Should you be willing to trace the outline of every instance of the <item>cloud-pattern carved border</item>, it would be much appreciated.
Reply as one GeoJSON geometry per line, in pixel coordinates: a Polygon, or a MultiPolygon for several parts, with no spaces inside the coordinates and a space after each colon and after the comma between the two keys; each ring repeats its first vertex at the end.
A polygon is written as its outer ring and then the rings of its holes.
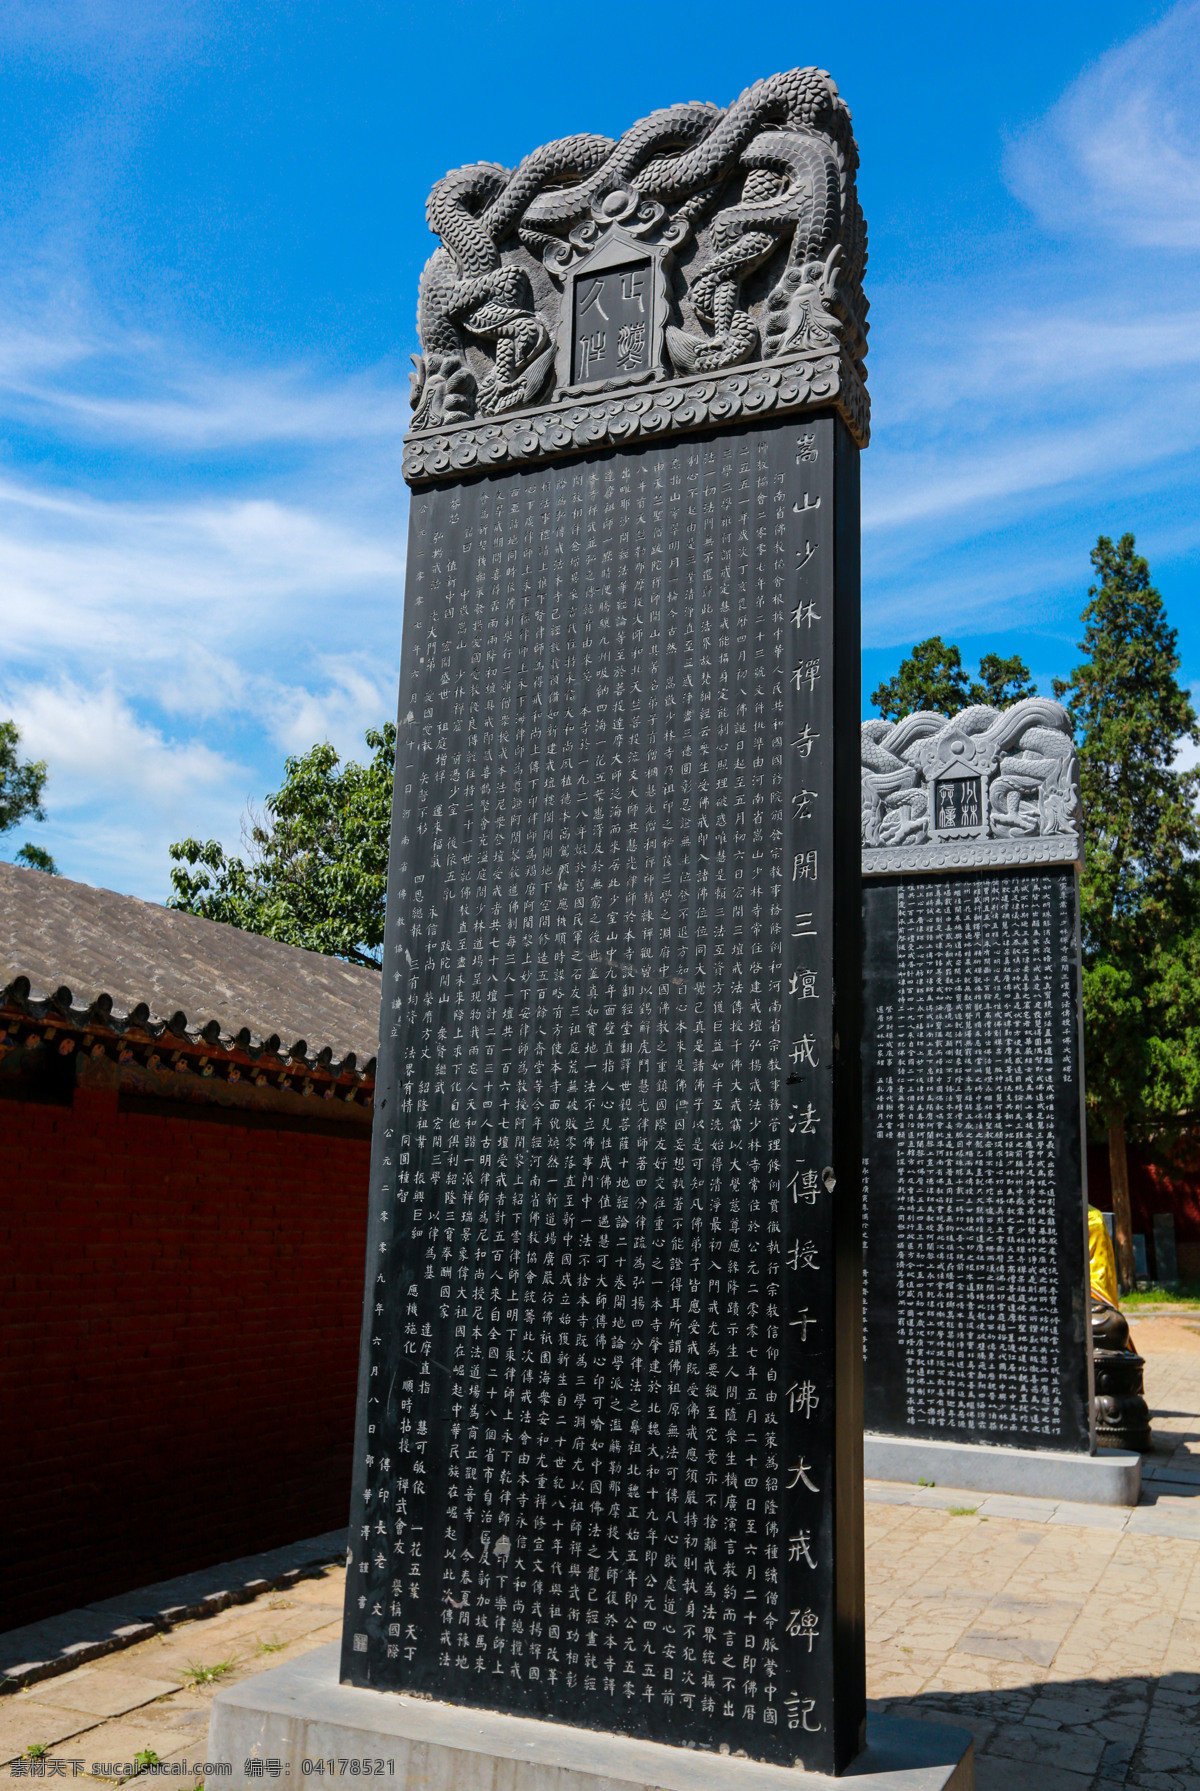
{"type": "Polygon", "coordinates": [[[832,408],[841,416],[855,442],[864,447],[869,437],[869,406],[866,390],[855,368],[844,356],[820,354],[756,365],[717,377],[702,376],[625,389],[569,405],[553,404],[494,422],[471,421],[452,428],[409,434],[404,445],[404,477],[414,485],[641,440],[647,440],[754,418],[832,408]]]}

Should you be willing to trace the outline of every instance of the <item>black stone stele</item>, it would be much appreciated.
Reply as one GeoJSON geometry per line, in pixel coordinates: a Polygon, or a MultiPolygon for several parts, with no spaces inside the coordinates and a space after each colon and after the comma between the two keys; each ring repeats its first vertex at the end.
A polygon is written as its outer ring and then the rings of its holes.
{"type": "Polygon", "coordinates": [[[1069,719],[1059,705],[1032,698],[1002,712],[979,707],[953,719],[928,714],[863,726],[864,1026],[865,1419],[868,1431],[952,1441],[1088,1452],[1092,1443],[1079,959],[1077,780],[1069,719]]]}
{"type": "Polygon", "coordinates": [[[859,445],[866,437],[864,243],[848,114],[827,74],[803,69],[759,83],[728,109],[688,104],[644,119],[619,141],[577,136],[533,153],[513,173],[482,163],[437,183],[427,213],[442,242],[422,275],[414,427],[405,449],[412,498],[343,1676],[350,1683],[834,1772],[861,1748],[865,1705],[861,1487],[860,926],[857,788],[859,445]]]}
{"type": "Polygon", "coordinates": [[[828,1769],[853,1753],[862,1712],[860,1409],[857,1396],[856,927],[856,838],[845,790],[855,769],[857,451],[829,417],[723,434],[421,492],[413,497],[368,1277],[344,1673],[353,1682],[828,1769]]]}

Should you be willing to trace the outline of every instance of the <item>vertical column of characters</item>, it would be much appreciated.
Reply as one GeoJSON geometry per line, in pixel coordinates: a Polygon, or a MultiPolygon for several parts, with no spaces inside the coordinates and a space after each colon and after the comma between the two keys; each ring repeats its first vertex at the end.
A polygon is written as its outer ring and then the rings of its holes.
{"type": "MultiPolygon", "coordinates": [[[[444,1507],[439,1515],[442,1530],[457,1530],[462,1476],[462,1393],[466,1379],[469,1264],[461,1227],[463,1093],[472,974],[470,920],[472,901],[471,831],[464,812],[464,793],[469,781],[469,635],[481,560],[479,548],[479,484],[469,487],[462,523],[456,599],[446,610],[446,645],[437,680],[450,726],[444,796],[448,859],[442,900],[453,928],[454,984],[448,1027],[447,1099],[436,1276],[438,1296],[434,1377],[441,1421],[432,1483],[439,1485],[444,1507]]],[[[461,1566],[453,1546],[444,1543],[436,1596],[441,1615],[438,1666],[444,1670],[452,1665],[452,1652],[463,1636],[452,1627],[467,1611],[455,1594],[461,1566]]],[[[429,1558],[438,1563],[438,1552],[430,1536],[429,1558]]]]}
{"type": "Polygon", "coordinates": [[[1030,1430],[1047,1438],[1057,1438],[1061,1425],[1059,1338],[1061,1271],[1058,1244],[1057,1186],[1055,1152],[1054,1026],[1056,1014],[1053,938],[1054,930],[1053,873],[1038,869],[1013,880],[1023,885],[1023,913],[1014,932],[1014,948],[1028,956],[1030,1047],[1028,1102],[1028,1177],[1036,1211],[1035,1254],[1031,1276],[1023,1275],[1018,1261],[1015,1276],[1025,1283],[1020,1300],[1022,1327],[1036,1352],[1037,1370],[1028,1387],[1029,1410],[1023,1415],[1030,1430]],[[1042,1283],[1046,1289],[1045,1323],[1035,1328],[1029,1280],[1042,1283]]]}
{"type": "Polygon", "coordinates": [[[522,952],[518,860],[524,844],[520,796],[525,740],[517,661],[518,616],[529,563],[529,485],[505,477],[496,481],[497,519],[502,550],[498,588],[494,587],[486,661],[494,695],[491,760],[481,781],[490,781],[491,889],[493,964],[488,986],[485,1077],[483,1086],[478,1181],[487,1216],[480,1212],[480,1233],[486,1271],[482,1402],[467,1414],[480,1420],[479,1532],[469,1538],[468,1553],[475,1562],[475,1630],[472,1672],[486,1676],[486,1689],[478,1682],[474,1696],[501,1699],[511,1633],[509,1573],[512,1545],[512,1387],[505,1370],[521,1317],[519,1294],[520,1234],[513,1235],[515,1094],[522,952]]]}
{"type": "Polygon", "coordinates": [[[434,765],[440,720],[433,684],[439,653],[448,536],[460,524],[461,495],[456,491],[427,498],[414,520],[411,605],[406,632],[398,739],[392,875],[382,1020],[381,1120],[374,1143],[368,1230],[368,1302],[363,1350],[360,1443],[363,1453],[355,1480],[351,1544],[354,1554],[347,1590],[352,1656],[363,1656],[370,1678],[385,1682],[408,1669],[418,1650],[422,1621],[420,1521],[424,1499],[423,1481],[411,1503],[407,1455],[428,1437],[428,1362],[422,1374],[421,1331],[419,1288],[428,1239],[428,1140],[418,1121],[408,1067],[415,1051],[423,1048],[438,990],[425,934],[432,924],[422,901],[436,800],[434,765]]]}
{"type": "MultiPolygon", "coordinates": [[[[555,872],[556,926],[550,1127],[559,1193],[548,1222],[559,1253],[548,1300],[559,1299],[553,1325],[543,1327],[543,1339],[559,1347],[560,1391],[571,1400],[559,1416],[578,1423],[580,1395],[589,1389],[591,1329],[577,1303],[590,1294],[590,1274],[582,1264],[576,1227],[580,1189],[580,1065],[577,1048],[583,1036],[583,1018],[572,997],[582,994],[588,858],[583,805],[588,794],[583,765],[588,743],[588,716],[580,714],[579,681],[590,668],[591,640],[585,656],[583,617],[591,614],[590,559],[583,550],[587,490],[584,467],[561,473],[559,513],[566,515],[572,567],[565,597],[561,637],[563,747],[559,761],[561,807],[555,872]]],[[[573,1505],[583,1502],[587,1465],[565,1423],[560,1428],[560,1454],[566,1458],[573,1505]]],[[[547,1673],[555,1665],[547,1658],[547,1673]]]]}
{"type": "Polygon", "coordinates": [[[403,1230],[394,1241],[405,1278],[402,1355],[391,1376],[397,1548],[403,1534],[408,1557],[408,1590],[414,1600],[420,1591],[420,1623],[395,1608],[402,1586],[394,1579],[387,1645],[403,1659],[405,1682],[416,1681],[432,1668],[439,1621],[440,1588],[436,1541],[446,1497],[444,1429],[449,1388],[441,1377],[434,1389],[434,1341],[439,1361],[450,1320],[450,1289],[438,1276],[450,1263],[442,1252],[449,1173],[450,1125],[455,1070],[450,1043],[453,1011],[464,999],[465,965],[461,962],[455,905],[446,893],[458,887],[460,841],[452,771],[461,771],[455,721],[457,638],[473,582],[475,549],[475,492],[456,485],[440,494],[434,536],[439,571],[431,599],[422,700],[414,712],[420,731],[420,785],[428,790],[428,811],[419,813],[415,830],[421,867],[412,876],[410,951],[426,977],[419,1036],[410,1039],[404,1069],[405,1114],[413,1153],[409,1198],[396,1209],[403,1230]]]}
{"type": "Polygon", "coordinates": [[[721,492],[728,463],[720,437],[703,452],[698,579],[704,608],[709,697],[704,726],[711,754],[699,795],[697,845],[710,871],[709,902],[704,919],[709,939],[711,1016],[708,1052],[707,1122],[710,1165],[706,1193],[709,1222],[708,1277],[702,1324],[704,1354],[703,1411],[708,1512],[703,1517],[706,1533],[693,1544],[702,1549],[700,1586],[718,1589],[717,1575],[726,1564],[732,1571],[723,1592],[730,1605],[744,1590],[737,1568],[745,1528],[738,1518],[736,1492],[728,1484],[730,1458],[745,1470],[744,1452],[737,1448],[742,1323],[733,1331],[726,1328],[736,1275],[737,1228],[741,1221],[740,1162],[730,1128],[731,1109],[727,958],[729,934],[726,825],[728,816],[728,633],[734,582],[717,578],[717,534],[721,492]]]}
{"type": "Polygon", "coordinates": [[[534,1399],[545,1276],[548,1158],[542,1067],[547,977],[552,959],[553,851],[558,764],[554,680],[561,667],[555,643],[560,592],[555,582],[556,547],[553,472],[544,469],[523,483],[527,518],[523,531],[520,621],[515,631],[513,671],[522,720],[515,754],[521,764],[513,811],[521,815],[524,842],[521,859],[513,864],[521,901],[520,1007],[516,1030],[513,1184],[515,1203],[510,1220],[512,1247],[508,1268],[510,1299],[518,1302],[507,1347],[506,1378],[507,1451],[503,1473],[508,1476],[512,1517],[506,1527],[513,1592],[508,1680],[514,1693],[527,1683],[526,1639],[530,1522],[528,1491],[534,1399]]]}
{"type": "Polygon", "coordinates": [[[783,1240],[782,1311],[785,1342],[781,1420],[784,1618],[780,1660],[783,1720],[802,1758],[803,1736],[831,1726],[831,1622],[821,1614],[832,1609],[833,1373],[833,1017],[832,956],[833,901],[833,424],[823,422],[780,436],[790,451],[790,582],[784,652],[783,905],[783,1240]]]}
{"type": "Polygon", "coordinates": [[[554,745],[548,744],[545,778],[553,767],[555,790],[547,789],[546,825],[554,814],[557,829],[549,852],[547,895],[555,904],[554,944],[544,1031],[543,1107],[547,1196],[542,1221],[542,1274],[531,1296],[540,1325],[533,1388],[525,1416],[529,1469],[528,1508],[532,1591],[528,1680],[541,1689],[557,1669],[547,1650],[546,1622],[555,1590],[555,1558],[548,1514],[564,1495],[552,1482],[563,1479],[566,1451],[548,1431],[556,1397],[563,1398],[579,1374],[580,1358],[569,1359],[571,1341],[582,1346],[587,1336],[586,1316],[575,1307],[588,1278],[580,1266],[576,1229],[580,1175],[579,1047],[583,1034],[583,923],[587,900],[585,811],[588,720],[580,685],[583,674],[583,617],[590,611],[586,469],[578,465],[553,471],[556,539],[556,618],[548,642],[555,682],[554,745]]]}
{"type": "MultiPolygon", "coordinates": [[[[688,1154],[687,1240],[682,1300],[671,1298],[671,1346],[678,1344],[673,1382],[678,1388],[675,1400],[668,1398],[667,1417],[679,1424],[678,1531],[684,1560],[694,1562],[717,1546],[715,1537],[703,1535],[703,1422],[700,1348],[714,1266],[722,1260],[722,1192],[712,1184],[707,1086],[711,1073],[711,943],[706,798],[711,680],[711,612],[699,566],[698,537],[701,445],[692,441],[671,449],[671,545],[679,561],[681,628],[686,671],[681,703],[681,741],[674,821],[687,890],[689,969],[684,990],[686,1031],[677,1035],[685,1050],[676,1068],[686,1075],[691,1140],[688,1154]]],[[[706,1561],[705,1571],[715,1571],[716,1561],[706,1561]]]]}
{"type": "Polygon", "coordinates": [[[485,1641],[481,1626],[487,1610],[476,1596],[475,1551],[470,1545],[478,1518],[482,1490],[479,1410],[486,1317],[486,1256],[477,1233],[480,1090],[489,959],[487,920],[490,898],[490,832],[482,781],[487,762],[490,706],[486,662],[489,619],[498,588],[502,545],[495,484],[482,480],[475,485],[477,555],[468,613],[459,632],[456,690],[461,689],[464,769],[460,801],[462,875],[458,935],[467,962],[464,1040],[455,1039],[455,1080],[449,1130],[457,1171],[455,1215],[456,1279],[452,1309],[453,1346],[448,1429],[447,1496],[443,1543],[443,1631],[439,1638],[442,1653],[451,1652],[456,1672],[467,1672],[485,1641]],[[471,1623],[480,1618],[480,1633],[472,1637],[471,1623]]]}
{"type": "Polygon", "coordinates": [[[863,1148],[863,1280],[864,1426],[869,1430],[891,1430],[897,1422],[903,1362],[899,1361],[895,1335],[899,1313],[898,1155],[905,1110],[905,1046],[899,1006],[898,949],[898,891],[895,884],[872,880],[864,884],[863,1148]]]}
{"type": "Polygon", "coordinates": [[[1087,1448],[1094,1439],[1095,1417],[1091,1355],[1090,1298],[1079,1308],[1073,1289],[1089,1280],[1088,1199],[1086,1168],[1086,1131],[1082,1023],[1079,895],[1079,866],[1058,867],[1053,873],[1055,917],[1054,950],[1056,1024],[1055,1181],[1061,1236],[1060,1310],[1062,1423],[1064,1446],[1087,1448]]]}
{"type": "Polygon", "coordinates": [[[967,1330],[970,1320],[969,1291],[974,1279],[971,1256],[976,1247],[977,1219],[981,1200],[987,1200],[989,1190],[978,1169],[979,1078],[974,1072],[980,1050],[977,1022],[986,993],[983,987],[984,969],[977,926],[977,905],[972,884],[956,885],[953,924],[955,955],[955,991],[960,1019],[961,1061],[957,1063],[953,1097],[954,1147],[953,1238],[956,1261],[953,1273],[958,1291],[946,1337],[949,1373],[959,1373],[968,1362],[974,1372],[974,1383],[965,1389],[982,1407],[995,1398],[987,1382],[994,1360],[978,1372],[981,1352],[972,1350],[967,1330]]]}
{"type": "MultiPolygon", "coordinates": [[[[782,757],[784,714],[783,617],[773,571],[780,547],[766,518],[770,509],[770,444],[755,431],[741,441],[736,468],[735,582],[745,617],[747,735],[741,780],[744,886],[734,885],[733,937],[738,944],[740,919],[746,966],[744,1071],[748,1130],[743,1187],[747,1221],[764,1210],[776,1215],[783,1149],[780,924],[782,889],[783,822],[782,757]]],[[[755,1753],[775,1746],[755,1731],[757,1722],[778,1727],[776,1674],[780,1615],[779,1468],[774,1407],[779,1391],[780,1325],[778,1259],[746,1240],[748,1254],[731,1261],[728,1287],[735,1289],[741,1321],[732,1350],[742,1358],[743,1421],[740,1435],[731,1438],[739,1452],[742,1504],[740,1609],[733,1604],[727,1582],[723,1612],[723,1690],[740,1694],[732,1709],[755,1753]],[[744,1674],[730,1687],[728,1670],[735,1662],[744,1674]]]]}
{"type": "Polygon", "coordinates": [[[915,939],[913,889],[902,881],[896,891],[897,1024],[898,1093],[895,1202],[896,1212],[896,1338],[903,1367],[903,1417],[909,1425],[915,1418],[915,1392],[911,1355],[914,1326],[914,1304],[920,1217],[912,1188],[913,1130],[920,1092],[918,1069],[921,1056],[914,1005],[917,950],[915,939]]]}

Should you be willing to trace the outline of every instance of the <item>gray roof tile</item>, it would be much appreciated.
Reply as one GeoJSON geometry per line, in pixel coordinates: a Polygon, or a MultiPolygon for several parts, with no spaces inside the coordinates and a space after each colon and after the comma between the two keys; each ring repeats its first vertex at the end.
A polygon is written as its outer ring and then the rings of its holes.
{"type": "Polygon", "coordinates": [[[378,1040],[380,977],[376,971],[107,890],[0,863],[0,990],[32,1012],[52,1005],[81,1023],[103,1016],[119,1031],[131,1022],[153,1031],[166,1027],[196,1039],[257,1047],[274,1040],[285,1055],[302,1042],[310,1063],[322,1055],[339,1062],[352,1053],[360,1073],[374,1062],[378,1040]]]}

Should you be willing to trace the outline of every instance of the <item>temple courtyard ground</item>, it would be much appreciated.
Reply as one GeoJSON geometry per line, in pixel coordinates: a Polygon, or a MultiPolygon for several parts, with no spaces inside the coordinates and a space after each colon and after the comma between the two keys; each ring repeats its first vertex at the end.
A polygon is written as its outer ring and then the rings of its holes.
{"type": "MultiPolygon", "coordinates": [[[[1131,1511],[870,1482],[867,1488],[868,1691],[874,1706],[959,1724],[975,1734],[978,1791],[1200,1791],[1200,1313],[1134,1318],[1134,1339],[1147,1359],[1147,1391],[1154,1417],[1155,1453],[1146,1460],[1143,1502],[1131,1511]]],[[[339,1638],[344,1569],[334,1567],[0,1697],[0,1775],[24,1781],[42,1775],[112,1783],[138,1777],[138,1754],[198,1769],[167,1781],[191,1788],[201,1776],[214,1690],[339,1638]]]]}

